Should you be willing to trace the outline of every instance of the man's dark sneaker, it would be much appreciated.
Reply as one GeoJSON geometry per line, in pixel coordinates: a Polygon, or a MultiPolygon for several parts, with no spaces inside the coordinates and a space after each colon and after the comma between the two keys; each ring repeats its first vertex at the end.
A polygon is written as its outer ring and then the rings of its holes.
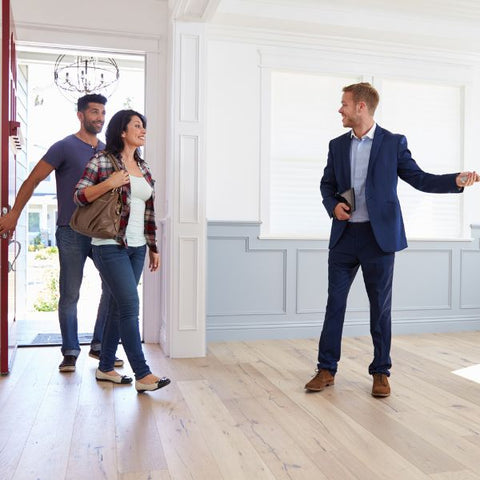
{"type": "Polygon", "coordinates": [[[74,372],[76,367],[76,363],[77,357],[73,355],[65,355],[59,367],[60,372],[74,372]]]}
{"type": "MultiPolygon", "coordinates": [[[[95,359],[100,360],[100,354],[101,352],[97,350],[90,349],[89,356],[95,359]]],[[[124,361],[121,359],[117,357],[115,357],[114,367],[121,367],[124,365],[124,361]]]]}

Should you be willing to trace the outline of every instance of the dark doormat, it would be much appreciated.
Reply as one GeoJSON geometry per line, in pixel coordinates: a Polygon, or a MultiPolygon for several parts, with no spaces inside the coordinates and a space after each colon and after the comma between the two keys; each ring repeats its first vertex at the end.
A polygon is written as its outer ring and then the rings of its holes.
{"type": "MultiPolygon", "coordinates": [[[[62,341],[61,334],[57,333],[40,333],[31,341],[31,345],[61,345],[62,341]]],[[[79,333],[78,336],[80,344],[89,344],[92,339],[92,333],[79,333]]]]}

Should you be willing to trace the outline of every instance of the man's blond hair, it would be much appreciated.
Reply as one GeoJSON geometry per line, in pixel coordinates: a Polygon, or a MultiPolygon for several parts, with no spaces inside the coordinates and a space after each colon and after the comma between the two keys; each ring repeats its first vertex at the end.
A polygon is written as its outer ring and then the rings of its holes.
{"type": "Polygon", "coordinates": [[[370,114],[373,115],[378,105],[379,101],[379,95],[377,91],[370,83],[366,82],[363,82],[343,87],[343,92],[351,92],[355,103],[358,103],[362,101],[365,102],[370,114]]]}

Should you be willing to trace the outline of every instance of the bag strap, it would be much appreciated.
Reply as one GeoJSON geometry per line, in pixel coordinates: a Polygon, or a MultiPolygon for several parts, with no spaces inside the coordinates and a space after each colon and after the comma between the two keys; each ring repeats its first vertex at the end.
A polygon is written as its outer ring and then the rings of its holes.
{"type": "Polygon", "coordinates": [[[108,154],[107,156],[110,160],[113,166],[115,171],[119,171],[120,169],[118,165],[117,161],[114,155],[112,154],[108,154]]]}

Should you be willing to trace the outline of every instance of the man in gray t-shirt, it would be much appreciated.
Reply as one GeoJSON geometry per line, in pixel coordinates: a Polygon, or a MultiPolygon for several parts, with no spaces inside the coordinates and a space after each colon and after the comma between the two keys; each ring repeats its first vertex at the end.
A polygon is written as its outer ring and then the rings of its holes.
{"type": "MultiPolygon", "coordinates": [[[[57,245],[59,250],[60,278],[59,277],[60,293],[58,312],[62,339],[62,353],[64,358],[59,367],[61,372],[75,371],[76,360],[80,352],[78,336],[77,306],[86,258],[91,255],[91,239],[72,230],[68,224],[75,208],[73,194],[76,184],[83,174],[86,164],[97,151],[103,150],[105,146],[97,137],[104,126],[106,97],[96,94],[90,94],[77,99],[77,115],[80,122],[80,130],[75,134],[70,135],[52,145],[21,186],[11,211],[0,219],[0,234],[15,230],[18,219],[24,207],[33,194],[37,185],[55,170],[57,193],[58,214],[56,236],[57,245]]],[[[109,294],[102,284],[102,295],[99,306],[90,352],[90,356],[99,359],[104,324],[108,312],[109,294]]],[[[123,366],[123,360],[116,359],[115,366],[123,366]]]]}

